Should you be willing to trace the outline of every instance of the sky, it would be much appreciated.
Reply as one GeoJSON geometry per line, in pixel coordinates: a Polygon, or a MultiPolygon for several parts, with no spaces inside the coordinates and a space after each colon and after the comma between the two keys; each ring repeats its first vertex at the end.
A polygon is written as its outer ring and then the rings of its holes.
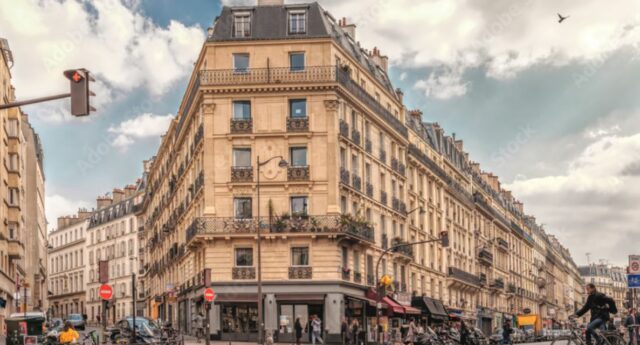
{"type": "MultiPolygon", "coordinates": [[[[525,204],[525,210],[569,248],[577,264],[601,260],[624,266],[628,254],[640,254],[640,64],[640,1],[618,0],[615,6],[600,0],[569,1],[451,0],[319,0],[320,4],[335,16],[357,25],[356,38],[365,48],[377,47],[390,58],[390,76],[395,86],[404,90],[407,108],[423,110],[424,121],[437,122],[464,142],[465,151],[486,170],[496,173],[507,189],[525,204]],[[570,17],[558,24],[557,12],[570,17]]],[[[224,5],[252,4],[256,1],[216,0],[24,0],[0,2],[0,36],[8,39],[16,62],[11,71],[18,99],[64,92],[68,86],[61,71],[84,66],[95,76],[93,104],[98,111],[83,119],[68,116],[68,100],[23,107],[43,141],[45,150],[46,212],[51,226],[59,215],[74,214],[78,207],[93,207],[97,196],[134,181],[142,174],[142,162],[155,154],[161,137],[175,114],[209,26],[224,5]]]]}

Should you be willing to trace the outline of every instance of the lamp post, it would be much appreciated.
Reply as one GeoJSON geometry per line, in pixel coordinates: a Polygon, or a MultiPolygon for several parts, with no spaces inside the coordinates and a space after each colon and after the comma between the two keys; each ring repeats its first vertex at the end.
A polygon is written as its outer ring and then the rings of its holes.
{"type": "Polygon", "coordinates": [[[260,210],[260,168],[275,159],[280,158],[278,165],[280,168],[284,168],[288,166],[288,163],[281,154],[270,158],[264,161],[260,161],[260,157],[258,155],[256,159],[257,167],[257,181],[256,185],[257,199],[257,273],[257,296],[258,318],[258,344],[263,344],[264,323],[263,318],[262,287],[261,264],[261,233],[260,210]]]}
{"type": "Polygon", "coordinates": [[[132,331],[132,342],[136,344],[136,271],[137,267],[133,267],[133,262],[136,262],[137,258],[136,256],[132,256],[129,258],[132,262],[132,291],[131,289],[132,295],[132,310],[133,308],[132,319],[133,324],[132,331]]]}

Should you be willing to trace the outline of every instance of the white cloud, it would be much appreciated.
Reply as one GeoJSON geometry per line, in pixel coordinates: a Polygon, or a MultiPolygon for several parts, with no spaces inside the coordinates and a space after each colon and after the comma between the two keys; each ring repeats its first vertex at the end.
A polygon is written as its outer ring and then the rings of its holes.
{"type": "MultiPolygon", "coordinates": [[[[27,98],[59,93],[68,89],[68,82],[62,75],[62,70],[81,67],[89,69],[98,81],[91,87],[97,91],[92,103],[99,109],[118,95],[140,87],[146,88],[155,96],[163,95],[176,81],[189,74],[204,40],[204,32],[198,25],[189,27],[172,20],[167,27],[159,27],[141,13],[135,1],[106,0],[97,2],[65,0],[0,1],[0,34],[8,39],[15,58],[15,65],[12,70],[13,80],[18,98],[27,98]]],[[[51,122],[61,122],[59,115],[42,118],[51,122]]]]}
{"type": "MultiPolygon", "coordinates": [[[[462,0],[428,0],[424,1],[402,0],[387,1],[383,0],[320,0],[321,4],[337,18],[347,17],[348,21],[357,24],[356,38],[366,47],[380,46],[383,54],[388,54],[392,64],[413,67],[439,67],[444,65],[451,69],[463,71],[475,67],[484,67],[488,76],[495,78],[510,78],[537,64],[562,65],[575,62],[588,63],[594,60],[601,60],[611,52],[625,46],[640,46],[640,2],[633,0],[619,0],[614,7],[609,2],[598,0],[572,1],[568,0],[548,1],[525,0],[521,1],[504,0],[486,1],[462,0]],[[571,16],[560,25],[557,21],[557,11],[571,16]]],[[[460,82],[446,92],[431,92],[432,96],[464,94],[464,82],[460,82]]],[[[422,82],[429,85],[441,78],[437,71],[422,82]]],[[[226,4],[255,3],[251,1],[222,0],[226,4]]]]}
{"type": "Polygon", "coordinates": [[[571,248],[585,252],[573,253],[580,258],[588,251],[600,258],[609,258],[618,263],[624,262],[624,256],[637,250],[637,241],[630,240],[630,235],[639,233],[636,225],[640,224],[640,215],[637,211],[637,200],[640,200],[640,133],[625,136],[608,135],[599,138],[571,160],[569,166],[564,173],[551,176],[517,179],[512,184],[505,186],[525,202],[530,213],[535,214],[539,220],[549,225],[549,229],[571,248]]]}
{"type": "Polygon", "coordinates": [[[134,118],[126,120],[114,127],[110,127],[108,131],[116,135],[112,145],[122,150],[126,150],[129,146],[135,142],[135,139],[141,139],[153,137],[158,137],[165,133],[173,118],[173,114],[161,115],[157,115],[149,113],[144,113],[134,118]]]}
{"type": "Polygon", "coordinates": [[[79,200],[72,200],[58,194],[54,194],[45,196],[45,207],[49,230],[57,228],[57,218],[63,216],[72,215],[76,214],[79,208],[84,208],[91,209],[91,203],[79,200]]]}
{"type": "Polygon", "coordinates": [[[447,99],[461,96],[465,94],[470,83],[463,81],[462,71],[453,71],[445,68],[444,71],[432,72],[427,80],[420,80],[415,83],[415,88],[424,90],[426,96],[438,99],[447,99]]]}

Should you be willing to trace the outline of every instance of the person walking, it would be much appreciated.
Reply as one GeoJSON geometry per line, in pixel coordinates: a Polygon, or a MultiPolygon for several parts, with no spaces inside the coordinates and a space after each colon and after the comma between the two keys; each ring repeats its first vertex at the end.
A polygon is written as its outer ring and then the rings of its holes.
{"type": "Polygon", "coordinates": [[[470,345],[469,340],[470,331],[463,319],[460,322],[460,344],[463,345],[470,345]]]}
{"type": "Polygon", "coordinates": [[[614,300],[603,293],[598,292],[594,284],[590,283],[586,285],[586,289],[588,296],[587,300],[584,306],[573,315],[579,317],[590,311],[591,314],[590,321],[585,332],[586,336],[586,344],[591,345],[593,344],[592,340],[596,329],[602,328],[610,318],[610,313],[617,314],[617,308],[614,300]]]}
{"type": "Polygon", "coordinates": [[[67,321],[63,329],[60,333],[59,336],[59,340],[60,344],[69,344],[77,341],[80,337],[78,333],[73,327],[71,323],[72,322],[67,321]]]}
{"type": "Polygon", "coordinates": [[[627,330],[628,336],[629,336],[629,340],[628,345],[636,345],[637,343],[636,330],[635,332],[636,324],[636,313],[634,308],[630,308],[628,312],[628,314],[624,321],[624,325],[627,330]]]}
{"type": "Polygon", "coordinates": [[[312,337],[312,344],[315,345],[317,340],[321,341],[319,342],[324,345],[324,341],[321,336],[322,330],[322,322],[320,318],[316,315],[312,321],[311,323],[312,337]]]}
{"type": "Polygon", "coordinates": [[[405,343],[409,344],[413,344],[415,341],[416,327],[414,318],[411,318],[410,322],[407,328],[407,333],[405,339],[405,343]]]}
{"type": "Polygon", "coordinates": [[[358,320],[354,318],[352,321],[351,330],[351,343],[354,345],[359,345],[359,324],[358,320]]]}
{"type": "Polygon", "coordinates": [[[300,345],[301,337],[302,339],[303,327],[301,323],[300,316],[301,315],[297,315],[294,325],[295,336],[296,340],[296,345],[300,345]]]}
{"type": "Polygon", "coordinates": [[[342,345],[348,345],[349,333],[349,326],[346,318],[344,317],[342,318],[341,327],[341,335],[342,345]]]}
{"type": "Polygon", "coordinates": [[[511,335],[513,332],[513,330],[511,326],[511,321],[507,320],[504,322],[502,335],[503,337],[502,344],[505,345],[511,345],[512,343],[511,339],[511,335]]]}
{"type": "Polygon", "coordinates": [[[193,324],[193,328],[195,329],[195,335],[197,339],[197,343],[200,343],[200,340],[204,333],[203,330],[203,322],[204,318],[201,313],[197,313],[193,318],[192,320],[193,324]]]}

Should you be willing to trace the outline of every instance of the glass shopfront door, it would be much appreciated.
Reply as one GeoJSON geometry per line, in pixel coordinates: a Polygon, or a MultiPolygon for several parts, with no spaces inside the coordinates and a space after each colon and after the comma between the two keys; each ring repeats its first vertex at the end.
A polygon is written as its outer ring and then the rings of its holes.
{"type": "Polygon", "coordinates": [[[231,304],[221,304],[221,324],[222,332],[221,339],[223,340],[238,341],[252,341],[257,340],[258,326],[258,312],[256,304],[244,303],[235,303],[231,304]]]}

